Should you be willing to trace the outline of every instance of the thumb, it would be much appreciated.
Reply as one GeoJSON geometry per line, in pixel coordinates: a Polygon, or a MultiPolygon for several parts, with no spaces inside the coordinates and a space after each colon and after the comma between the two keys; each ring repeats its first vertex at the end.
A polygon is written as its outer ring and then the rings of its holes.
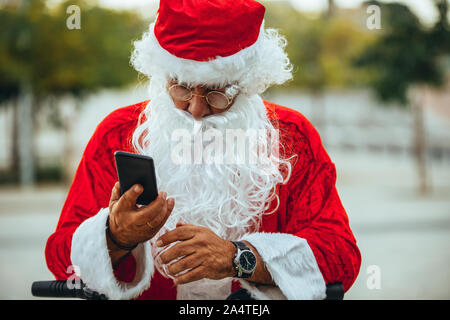
{"type": "Polygon", "coordinates": [[[130,208],[135,208],[137,199],[142,193],[143,192],[143,188],[141,185],[137,184],[135,185],[134,185],[123,194],[119,200],[118,205],[123,208],[127,208],[132,209],[130,208]]]}

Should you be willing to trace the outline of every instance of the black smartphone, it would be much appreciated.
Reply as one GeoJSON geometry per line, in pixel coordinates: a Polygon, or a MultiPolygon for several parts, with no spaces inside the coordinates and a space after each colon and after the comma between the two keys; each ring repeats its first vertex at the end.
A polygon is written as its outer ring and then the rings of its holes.
{"type": "Polygon", "coordinates": [[[139,184],[143,186],[143,193],[138,198],[136,204],[147,205],[156,199],[158,195],[156,177],[153,159],[151,157],[122,151],[117,151],[114,153],[116,165],[121,191],[121,195],[134,185],[139,184]]]}

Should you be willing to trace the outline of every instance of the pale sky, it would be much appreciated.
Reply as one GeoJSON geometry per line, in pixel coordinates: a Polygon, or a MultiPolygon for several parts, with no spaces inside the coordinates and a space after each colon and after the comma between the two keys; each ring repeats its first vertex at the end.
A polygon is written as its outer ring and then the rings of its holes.
{"type": "MultiPolygon", "coordinates": [[[[383,2],[400,2],[407,5],[422,19],[424,23],[429,24],[433,23],[437,17],[437,13],[432,0],[400,0],[396,1],[392,0],[383,0],[383,2]]],[[[159,4],[159,0],[99,0],[101,5],[119,8],[126,8],[130,9],[137,8],[146,8],[153,11],[148,14],[151,15],[155,12],[159,4]]],[[[327,7],[327,0],[289,0],[298,10],[316,12],[322,10],[327,7]]],[[[358,7],[365,0],[335,0],[335,2],[338,6],[347,8],[358,7]]],[[[274,1],[284,1],[282,0],[271,0],[274,1]]]]}

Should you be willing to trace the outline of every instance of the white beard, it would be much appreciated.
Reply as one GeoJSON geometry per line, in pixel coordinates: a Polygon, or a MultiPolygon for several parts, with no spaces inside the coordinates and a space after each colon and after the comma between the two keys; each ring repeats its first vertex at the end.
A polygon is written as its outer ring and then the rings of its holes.
{"type": "MultiPolygon", "coordinates": [[[[257,231],[263,215],[273,200],[278,201],[276,191],[277,184],[286,182],[289,178],[291,170],[289,161],[277,158],[277,154],[271,153],[262,160],[259,156],[256,164],[235,162],[205,164],[186,163],[180,164],[174,163],[171,157],[171,150],[177,142],[172,140],[172,132],[177,129],[184,129],[197,135],[208,129],[214,128],[224,133],[229,128],[275,130],[268,117],[265,106],[261,98],[257,95],[250,96],[238,95],[230,109],[222,114],[210,116],[197,121],[189,114],[176,108],[166,89],[166,79],[153,77],[149,86],[151,101],[141,115],[146,119],[137,127],[133,135],[133,144],[138,153],[150,156],[154,159],[158,186],[158,190],[167,192],[168,197],[175,198],[175,206],[165,225],[151,241],[152,248],[156,248],[153,242],[162,234],[176,227],[177,222],[181,222],[209,228],[221,238],[229,240],[238,240],[248,233],[257,231]]],[[[256,142],[268,148],[267,138],[256,142]]],[[[156,258],[155,263],[159,271],[164,274],[162,267],[156,258]]],[[[279,140],[274,141],[272,136],[270,144],[279,147],[279,140]]],[[[153,255],[156,257],[160,252],[154,249],[153,255]]]]}

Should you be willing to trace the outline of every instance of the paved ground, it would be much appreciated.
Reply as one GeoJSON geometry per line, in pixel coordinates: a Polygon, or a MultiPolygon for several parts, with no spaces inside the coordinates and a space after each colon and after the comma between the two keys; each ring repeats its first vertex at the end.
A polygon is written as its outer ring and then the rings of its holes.
{"type": "MultiPolygon", "coordinates": [[[[358,279],[347,294],[345,299],[450,299],[450,249],[450,168],[448,164],[434,165],[432,178],[435,188],[429,196],[418,196],[414,187],[416,179],[413,163],[408,159],[364,154],[349,154],[330,152],[338,170],[338,190],[349,217],[363,257],[362,267],[358,279]],[[380,289],[370,289],[367,284],[373,271],[370,266],[375,266],[380,272],[380,289]]],[[[33,299],[30,292],[31,281],[53,279],[44,262],[44,248],[47,237],[54,231],[66,193],[65,188],[48,186],[30,190],[8,189],[0,189],[0,299],[33,299]]]]}
{"type": "Polygon", "coordinates": [[[431,177],[435,187],[429,195],[425,196],[418,195],[416,189],[416,173],[412,161],[406,158],[383,157],[364,154],[347,154],[332,155],[338,169],[338,190],[350,219],[350,223],[362,255],[362,264],[359,277],[346,296],[347,299],[450,299],[450,271],[448,267],[450,260],[450,171],[448,166],[434,164],[431,177]],[[381,274],[380,289],[369,289],[373,272],[370,266],[377,266],[381,274]]]}

